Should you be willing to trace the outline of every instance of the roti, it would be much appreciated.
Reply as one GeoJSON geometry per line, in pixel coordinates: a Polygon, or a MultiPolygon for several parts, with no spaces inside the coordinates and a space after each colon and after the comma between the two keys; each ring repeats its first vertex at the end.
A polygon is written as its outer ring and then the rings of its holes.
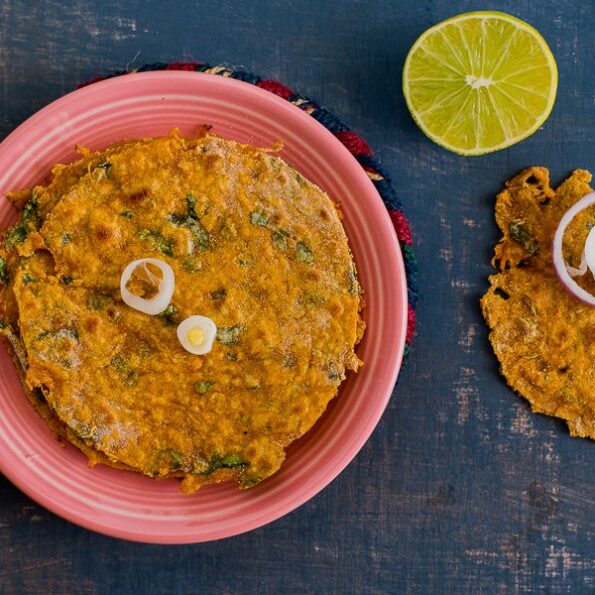
{"type": "MultiPolygon", "coordinates": [[[[557,277],[552,262],[552,241],[562,215],[590,190],[591,173],[578,169],[555,190],[550,185],[548,169],[532,166],[509,181],[496,200],[496,220],[504,235],[496,246],[493,264],[500,271],[489,278],[490,288],[481,300],[482,313],[490,329],[490,341],[500,364],[500,369],[508,384],[529,402],[534,411],[563,419],[574,436],[595,438],[595,372],[593,365],[595,354],[595,309],[579,301],[564,289],[557,277]]],[[[564,251],[567,262],[578,264],[588,230],[595,222],[595,212],[586,212],[575,220],[565,238],[564,251]]],[[[593,279],[585,278],[584,283],[593,285],[593,279]]]]}
{"type": "Polygon", "coordinates": [[[27,389],[41,395],[67,437],[72,436],[99,460],[156,477],[183,476],[183,490],[193,491],[205,483],[234,479],[243,487],[253,486],[281,468],[286,446],[309,430],[327,407],[349,370],[357,371],[361,364],[353,350],[363,335],[362,294],[339,210],[325,193],[268,150],[242,145],[205,132],[197,138],[183,138],[175,131],[166,137],[123,142],[98,153],[86,152],[78,163],[57,168],[49,185],[13,194],[11,199],[23,211],[17,224],[5,232],[1,256],[5,271],[0,298],[0,314],[5,336],[14,335],[25,351],[24,376],[27,389]],[[121,272],[132,260],[156,257],[173,268],[176,284],[170,305],[160,314],[153,317],[128,307],[119,292],[121,272]],[[212,351],[202,357],[185,352],[175,333],[178,323],[194,314],[209,316],[219,328],[212,351]]]}

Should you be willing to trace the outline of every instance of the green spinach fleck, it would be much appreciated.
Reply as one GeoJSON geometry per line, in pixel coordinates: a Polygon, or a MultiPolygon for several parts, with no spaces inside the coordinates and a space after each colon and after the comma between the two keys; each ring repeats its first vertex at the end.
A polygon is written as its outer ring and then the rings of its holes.
{"type": "Polygon", "coordinates": [[[40,278],[30,275],[29,273],[25,273],[24,275],[23,273],[22,279],[23,283],[31,283],[38,282],[40,278]]]}
{"type": "Polygon", "coordinates": [[[194,237],[195,245],[199,252],[202,252],[208,249],[210,244],[210,237],[208,233],[197,220],[189,220],[192,222],[187,226],[192,233],[194,237]]]}
{"type": "Polygon", "coordinates": [[[310,248],[306,244],[302,242],[298,242],[296,245],[296,257],[298,261],[303,262],[307,264],[311,264],[314,260],[313,254],[310,248]]]}
{"type": "Polygon", "coordinates": [[[191,257],[186,257],[182,262],[182,266],[186,272],[191,273],[195,273],[199,272],[202,268],[201,263],[196,261],[191,257]]]}
{"type": "Polygon", "coordinates": [[[207,469],[204,473],[207,475],[211,474],[219,469],[228,468],[244,467],[249,466],[249,463],[236,454],[229,454],[225,456],[218,455],[217,453],[213,453],[207,469]]]}
{"type": "Polygon", "coordinates": [[[170,326],[179,324],[178,307],[172,303],[170,303],[165,310],[158,315],[166,324],[170,326]]]}
{"type": "Polygon", "coordinates": [[[230,362],[234,362],[238,361],[238,354],[234,352],[229,352],[225,354],[225,359],[230,362]]]}
{"type": "Polygon", "coordinates": [[[187,213],[183,214],[177,213],[169,213],[168,220],[172,223],[179,226],[188,228],[194,236],[194,241],[196,249],[200,252],[207,250],[210,245],[210,238],[209,234],[200,223],[199,219],[196,212],[196,199],[190,193],[186,198],[187,213]]]}
{"type": "Polygon", "coordinates": [[[240,484],[242,488],[248,488],[252,487],[262,481],[262,478],[261,478],[257,476],[251,477],[245,476],[240,479],[240,484]]]}
{"type": "Polygon", "coordinates": [[[4,259],[0,257],[0,283],[5,284],[8,280],[8,268],[4,259]]]}
{"type": "Polygon", "coordinates": [[[525,222],[521,220],[515,220],[510,222],[508,228],[508,234],[512,240],[522,245],[524,249],[528,251],[531,255],[536,256],[539,252],[539,246],[537,241],[531,232],[527,228],[525,222]]]}
{"type": "Polygon", "coordinates": [[[38,211],[38,204],[37,195],[33,191],[31,199],[27,203],[23,211],[23,220],[32,226],[33,228],[37,229],[41,221],[38,211]]]}
{"type": "Polygon", "coordinates": [[[64,233],[61,240],[62,245],[66,245],[70,243],[71,242],[71,238],[70,234],[66,233],[64,233]]]}
{"type": "Polygon", "coordinates": [[[4,239],[5,245],[8,250],[12,250],[17,244],[22,244],[25,240],[29,232],[29,227],[24,222],[20,222],[8,229],[5,234],[4,239]]]}
{"type": "Polygon", "coordinates": [[[181,451],[173,448],[168,448],[164,449],[160,449],[154,453],[151,471],[155,475],[159,474],[163,468],[169,472],[178,471],[183,469],[183,455],[181,451]]]}
{"type": "Polygon", "coordinates": [[[103,310],[112,300],[110,296],[104,294],[94,293],[89,297],[89,304],[92,309],[97,310],[103,310]]]}
{"type": "Polygon", "coordinates": [[[251,223],[255,225],[264,227],[268,227],[269,221],[267,217],[260,211],[252,211],[250,215],[250,219],[251,223]]]}
{"type": "Polygon", "coordinates": [[[62,276],[61,278],[61,282],[65,285],[70,285],[74,279],[74,277],[70,276],[62,276]]]}
{"type": "Polygon", "coordinates": [[[133,386],[137,383],[139,375],[138,371],[132,369],[126,359],[120,355],[116,355],[110,360],[110,364],[119,377],[123,385],[127,387],[133,386]]]}
{"type": "Polygon", "coordinates": [[[240,335],[243,329],[242,325],[238,324],[230,327],[222,327],[218,329],[217,334],[217,340],[224,345],[233,345],[238,343],[240,335]]]}
{"type": "Polygon", "coordinates": [[[154,248],[165,255],[172,257],[174,256],[173,249],[173,244],[171,239],[165,238],[158,230],[152,229],[143,229],[138,234],[141,239],[150,241],[154,248]]]}
{"type": "Polygon", "coordinates": [[[195,197],[191,194],[190,194],[186,196],[186,204],[187,206],[188,218],[193,219],[198,219],[196,212],[196,201],[195,197]]]}
{"type": "Polygon", "coordinates": [[[204,394],[208,392],[211,387],[215,385],[215,382],[208,380],[206,381],[202,381],[195,383],[194,387],[196,392],[200,394],[204,394]]]}
{"type": "Polygon", "coordinates": [[[342,380],[344,378],[345,370],[344,366],[340,363],[336,361],[330,361],[322,368],[326,373],[328,380],[334,382],[342,380]]]}
{"type": "Polygon", "coordinates": [[[169,449],[170,463],[170,471],[174,471],[182,469],[183,465],[183,458],[182,454],[179,450],[173,449],[169,449]]]}
{"type": "Polygon", "coordinates": [[[187,215],[176,213],[170,213],[168,216],[168,220],[172,223],[173,223],[179,226],[183,226],[187,223],[188,219],[187,215]]]}
{"type": "Polygon", "coordinates": [[[142,358],[146,358],[151,356],[153,352],[149,344],[142,342],[139,346],[136,351],[138,355],[142,358]]]}
{"type": "Polygon", "coordinates": [[[287,250],[288,246],[287,238],[289,237],[289,232],[283,229],[276,229],[272,234],[272,240],[274,245],[279,249],[283,250],[287,250]]]}
{"type": "Polygon", "coordinates": [[[81,426],[75,429],[75,431],[80,439],[86,442],[95,442],[97,435],[96,430],[87,424],[82,424],[81,426]]]}
{"type": "Polygon", "coordinates": [[[119,213],[120,218],[121,217],[128,220],[132,219],[133,215],[131,211],[130,210],[126,210],[119,213]]]}

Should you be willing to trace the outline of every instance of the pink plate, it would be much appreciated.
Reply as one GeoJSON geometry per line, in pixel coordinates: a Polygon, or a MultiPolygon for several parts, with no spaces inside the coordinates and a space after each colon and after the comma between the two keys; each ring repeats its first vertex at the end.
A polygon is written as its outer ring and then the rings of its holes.
{"type": "MultiPolygon", "coordinates": [[[[202,542],[232,536],[262,526],[299,507],[333,480],[357,454],[376,426],[390,398],[404,351],[407,307],[405,271],[397,239],[383,203],[360,165],[330,132],[298,108],[271,93],[242,82],[208,74],[163,71],[117,77],[82,88],[50,104],[17,128],[0,146],[0,193],[41,182],[55,162],[68,162],[76,158],[75,143],[97,150],[119,139],[161,135],[178,126],[184,134],[192,134],[200,124],[209,123],[224,137],[261,146],[283,140],[282,157],[340,203],[365,293],[367,332],[357,352],[366,365],[359,374],[350,376],[323,417],[308,434],[291,446],[281,471],[255,488],[241,492],[230,484],[206,487],[190,497],[181,494],[176,480],[159,481],[100,466],[89,470],[84,456],[74,447],[61,447],[25,398],[11,361],[2,349],[0,356],[0,471],[34,500],[59,515],[86,528],[120,538],[155,543],[183,543],[202,542]]],[[[15,219],[15,211],[3,197],[0,201],[0,227],[15,219]]]]}

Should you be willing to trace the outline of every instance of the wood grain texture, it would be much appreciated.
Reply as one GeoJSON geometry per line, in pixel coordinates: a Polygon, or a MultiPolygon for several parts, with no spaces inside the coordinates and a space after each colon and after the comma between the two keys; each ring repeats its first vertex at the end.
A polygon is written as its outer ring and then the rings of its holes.
{"type": "Polygon", "coordinates": [[[337,480],[305,506],[268,527],[221,542],[194,546],[164,547],[130,544],[87,532],[47,513],[0,477],[0,593],[272,593],[595,593],[594,443],[569,437],[563,423],[533,414],[500,380],[477,302],[486,287],[492,248],[499,235],[493,220],[494,197],[505,180],[527,165],[546,165],[556,184],[575,167],[595,170],[593,82],[595,16],[590,2],[562,0],[508,0],[489,4],[531,22],[545,35],[557,58],[561,84],[555,109],[543,129],[523,143],[495,155],[462,159],[426,141],[409,117],[400,90],[401,67],[408,48],[422,31],[442,18],[487,6],[473,1],[348,0],[332,3],[308,0],[190,2],[149,0],[53,1],[6,0],[0,4],[0,133],[3,137],[36,110],[94,75],[149,62],[193,59],[242,65],[254,72],[280,80],[322,103],[367,139],[394,178],[414,228],[420,265],[419,330],[411,357],[381,423],[360,455],[337,480]]]}

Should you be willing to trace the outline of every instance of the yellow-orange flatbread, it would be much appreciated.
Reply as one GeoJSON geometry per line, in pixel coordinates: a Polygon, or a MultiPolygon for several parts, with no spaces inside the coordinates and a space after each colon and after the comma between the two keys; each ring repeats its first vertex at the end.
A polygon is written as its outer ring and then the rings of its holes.
{"type": "Polygon", "coordinates": [[[15,226],[5,232],[0,254],[5,271],[0,282],[0,318],[5,336],[14,335],[24,351],[25,386],[35,395],[43,395],[59,431],[97,461],[136,470],[152,477],[183,476],[186,492],[205,484],[233,478],[243,487],[254,485],[277,471],[285,457],[284,448],[314,425],[338,390],[347,370],[357,370],[361,363],[353,351],[363,332],[361,293],[353,260],[337,209],[327,195],[272,153],[205,133],[191,140],[173,133],[165,137],[120,143],[100,153],[88,153],[75,165],[55,169],[51,184],[11,195],[23,214],[15,226]],[[171,303],[161,315],[150,316],[124,305],[119,290],[121,272],[133,259],[158,258],[173,268],[176,283],[171,303]],[[210,317],[219,328],[213,350],[203,357],[190,354],[178,343],[176,324],[195,313],[210,317]]]}
{"type": "MultiPolygon", "coordinates": [[[[524,171],[506,183],[505,189],[498,195],[496,205],[496,220],[504,235],[496,247],[493,264],[500,271],[489,278],[490,288],[481,300],[483,314],[490,328],[490,340],[507,383],[530,403],[534,411],[563,419],[567,422],[572,435],[595,439],[595,308],[585,305],[565,290],[556,275],[552,262],[552,240],[561,217],[576,202],[590,191],[591,173],[578,169],[554,191],[550,186],[548,169],[535,167],[524,171]]],[[[595,212],[587,210],[574,220],[564,238],[565,259],[577,267],[588,231],[595,222],[595,212]]],[[[593,279],[588,272],[580,282],[593,292],[593,279]]]]}

